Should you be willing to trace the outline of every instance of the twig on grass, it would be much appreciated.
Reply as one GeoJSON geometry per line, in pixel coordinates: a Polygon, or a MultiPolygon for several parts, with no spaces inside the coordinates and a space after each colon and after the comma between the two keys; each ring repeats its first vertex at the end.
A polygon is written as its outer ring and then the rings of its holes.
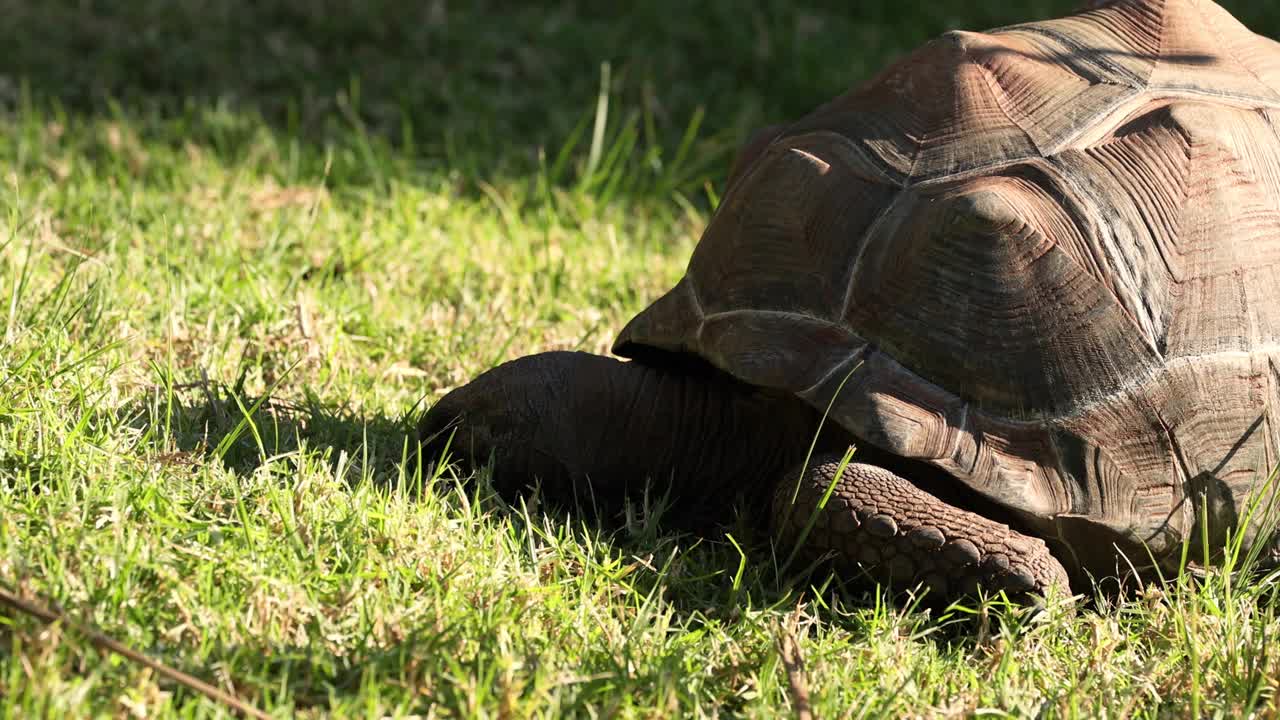
{"type": "Polygon", "coordinates": [[[813,716],[803,658],[796,635],[798,620],[798,610],[789,616],[785,625],[780,625],[778,629],[777,641],[780,657],[786,671],[792,704],[797,720],[812,720],[813,716]]]}
{"type": "Polygon", "coordinates": [[[76,630],[98,648],[115,653],[133,662],[143,666],[187,688],[225,705],[243,716],[260,720],[269,720],[270,716],[240,699],[193,676],[164,664],[128,647],[116,640],[69,617],[64,613],[53,609],[0,587],[0,603],[26,615],[33,617],[47,624],[60,623],[76,630]]]}

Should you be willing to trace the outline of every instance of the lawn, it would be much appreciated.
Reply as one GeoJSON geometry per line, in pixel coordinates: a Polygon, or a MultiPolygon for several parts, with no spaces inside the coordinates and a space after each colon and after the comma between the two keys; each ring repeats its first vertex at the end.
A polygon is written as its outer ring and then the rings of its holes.
{"type": "MultiPolygon", "coordinates": [[[[412,423],[425,406],[486,367],[533,351],[576,348],[604,352],[622,323],[676,281],[716,201],[733,148],[756,124],[796,117],[938,32],[1047,17],[1074,5],[1060,0],[1015,3],[649,1],[626,11],[591,2],[495,2],[103,0],[0,1],[0,587],[58,605],[75,621],[48,626],[7,610],[0,612],[0,706],[5,716],[220,717],[227,708],[90,644],[85,623],[279,717],[788,716],[805,691],[817,717],[990,716],[1096,717],[1276,716],[1280,673],[1278,581],[1213,574],[1072,612],[1055,604],[1041,614],[977,603],[943,612],[901,608],[822,576],[782,573],[765,535],[741,526],[710,538],[665,533],[642,507],[619,530],[498,497],[443,468],[414,473],[412,423]]],[[[1280,5],[1239,0],[1226,5],[1258,31],[1280,36],[1280,5]]]]}

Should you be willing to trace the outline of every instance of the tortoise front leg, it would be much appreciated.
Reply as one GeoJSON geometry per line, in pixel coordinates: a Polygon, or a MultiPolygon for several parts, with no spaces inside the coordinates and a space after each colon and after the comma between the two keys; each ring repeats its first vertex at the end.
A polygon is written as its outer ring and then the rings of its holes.
{"type": "Polygon", "coordinates": [[[800,468],[782,478],[775,495],[773,518],[778,536],[787,545],[793,545],[813,516],[813,523],[802,547],[807,555],[834,552],[837,566],[845,571],[864,572],[871,579],[898,591],[925,584],[933,595],[945,601],[972,594],[980,588],[991,594],[1003,590],[1011,595],[1046,594],[1053,585],[1069,591],[1067,572],[1041,539],[1022,534],[1008,526],[944,502],[888,470],[874,465],[850,462],[842,471],[824,508],[816,509],[839,469],[841,456],[815,457],[797,484],[800,468]]]}

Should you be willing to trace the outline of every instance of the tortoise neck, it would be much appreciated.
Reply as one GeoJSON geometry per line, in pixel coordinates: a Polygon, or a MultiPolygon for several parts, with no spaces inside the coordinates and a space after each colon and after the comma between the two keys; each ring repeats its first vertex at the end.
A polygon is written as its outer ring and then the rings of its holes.
{"type": "Polygon", "coordinates": [[[819,424],[816,412],[794,397],[771,393],[743,383],[697,359],[669,356],[626,362],[587,353],[551,352],[521,358],[493,369],[446,396],[423,418],[420,429],[426,455],[438,454],[446,440],[461,462],[478,468],[493,457],[492,482],[499,493],[517,492],[538,481],[546,498],[614,515],[626,501],[668,495],[668,521],[693,529],[729,520],[736,500],[750,507],[765,503],[781,473],[804,458],[819,424]]]}
{"type": "MultiPolygon", "coordinates": [[[[624,478],[631,494],[648,483],[649,489],[669,493],[671,518],[678,526],[701,527],[728,521],[735,504],[752,511],[762,509],[774,484],[783,472],[803,459],[819,429],[818,414],[799,399],[749,386],[699,360],[680,357],[665,363],[654,359],[618,364],[611,393],[620,411],[611,413],[591,454],[592,487],[598,485],[601,472],[616,478],[624,478]]],[[[839,442],[837,431],[824,433],[819,451],[839,442]]]]}

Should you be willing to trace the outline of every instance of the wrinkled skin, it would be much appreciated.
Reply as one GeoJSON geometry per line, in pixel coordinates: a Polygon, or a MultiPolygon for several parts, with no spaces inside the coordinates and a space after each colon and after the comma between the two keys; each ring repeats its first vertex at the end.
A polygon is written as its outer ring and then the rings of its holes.
{"type": "Polygon", "coordinates": [[[501,493],[516,493],[538,482],[547,498],[588,505],[606,516],[618,510],[626,498],[638,499],[646,488],[670,493],[673,522],[684,527],[704,527],[728,520],[736,496],[748,502],[767,503],[771,477],[801,460],[819,424],[811,409],[738,382],[691,359],[675,367],[653,366],[582,353],[554,352],[520,358],[485,373],[443,398],[420,422],[425,458],[436,458],[448,443],[454,457],[473,467],[493,459],[492,482],[501,493]]]}
{"type": "Polygon", "coordinates": [[[492,461],[493,485],[504,495],[516,494],[537,482],[548,499],[588,507],[608,516],[649,488],[669,495],[671,524],[701,529],[728,521],[735,506],[767,514],[777,537],[786,544],[800,543],[806,554],[833,554],[837,566],[901,590],[927,586],[935,599],[948,600],[980,590],[1043,595],[1053,586],[1068,590],[1066,571],[1042,542],[921,488],[945,491],[947,483],[923,477],[904,479],[891,457],[878,464],[861,462],[871,451],[840,471],[840,459],[853,438],[828,425],[819,435],[819,415],[799,400],[743,384],[695,359],[669,355],[630,363],[588,354],[555,352],[524,357],[493,369],[447,395],[425,414],[418,429],[425,459],[439,458],[446,448],[469,471],[492,461]],[[818,508],[829,487],[830,500],[818,508]],[[804,461],[816,438],[813,457],[804,461]]]}

